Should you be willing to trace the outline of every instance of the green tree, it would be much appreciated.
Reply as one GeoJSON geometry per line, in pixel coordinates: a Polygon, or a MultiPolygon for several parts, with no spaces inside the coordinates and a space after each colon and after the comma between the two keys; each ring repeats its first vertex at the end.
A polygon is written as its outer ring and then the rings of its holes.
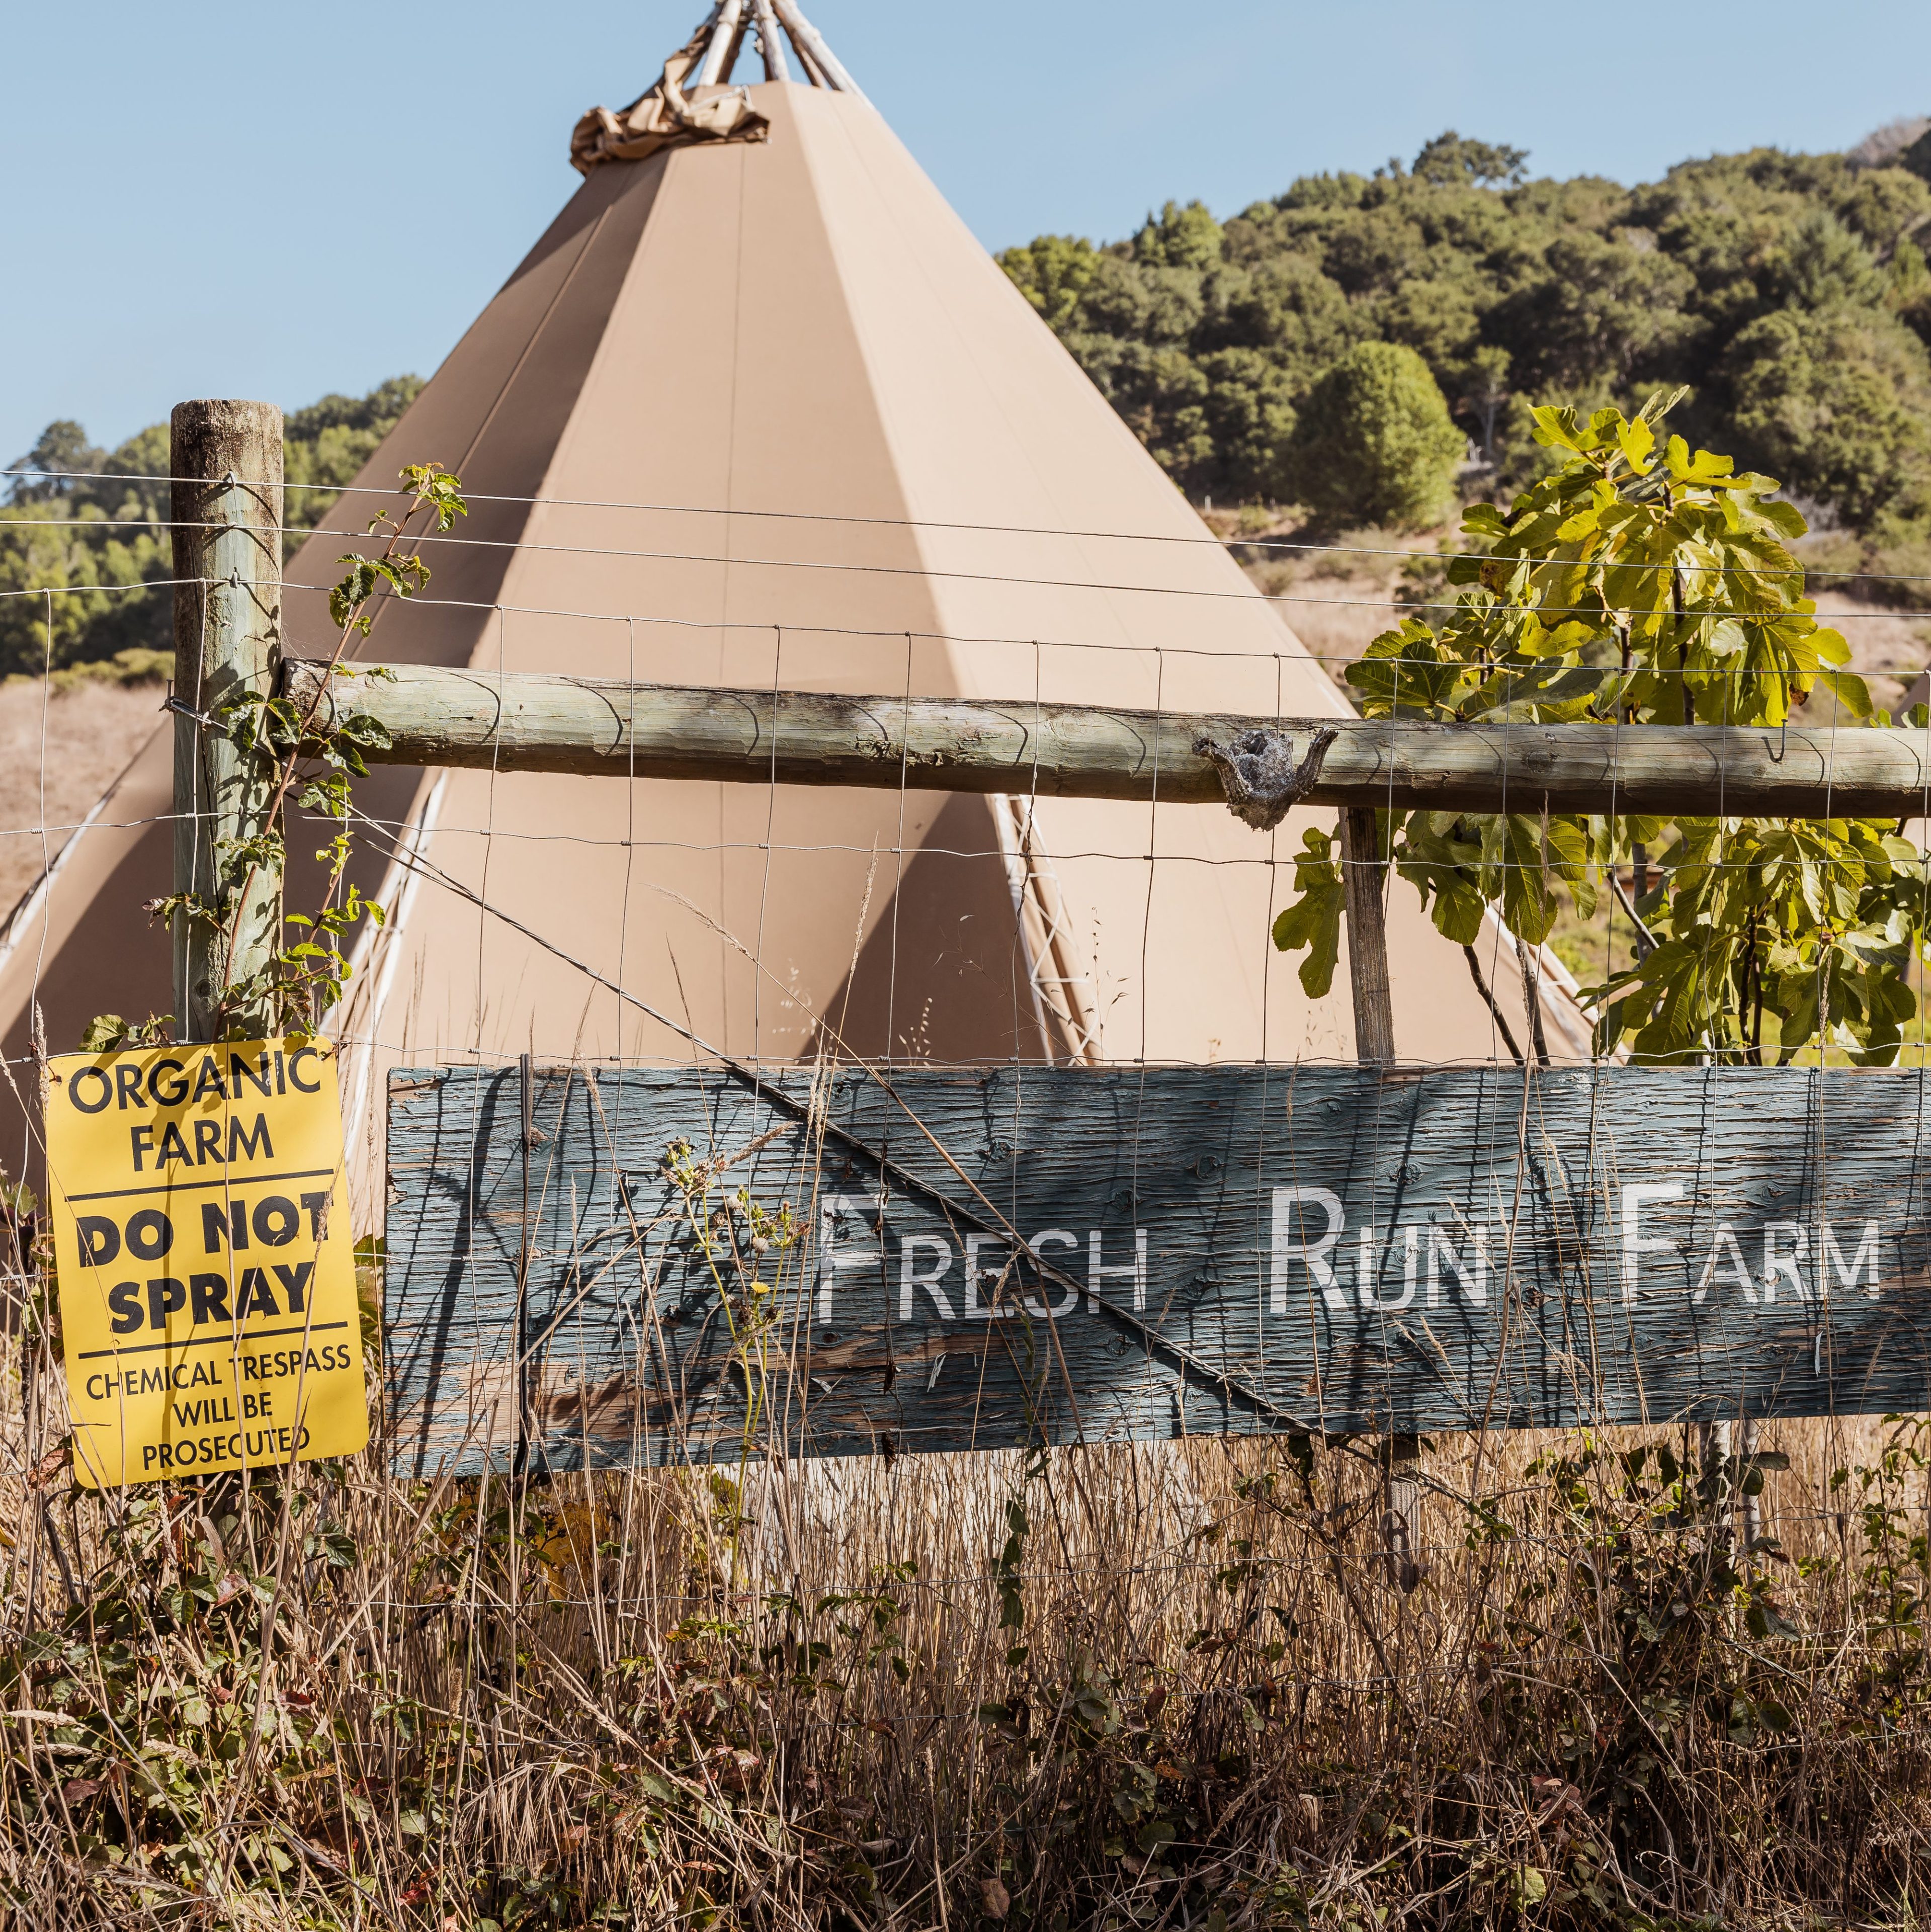
{"type": "Polygon", "coordinates": [[[1407,280],[1376,302],[1372,310],[1374,334],[1378,339],[1409,346],[1420,355],[1432,371],[1462,368],[1479,350],[1481,322],[1475,291],[1465,283],[1417,277],[1407,280]]]}
{"type": "MultiPolygon", "coordinates": [[[[0,596],[0,675],[109,662],[127,652],[172,652],[171,598],[148,587],[172,574],[172,547],[167,526],[169,432],[166,424],[151,424],[109,452],[93,446],[77,422],[50,423],[31,451],[9,466],[7,500],[0,507],[0,590],[53,592],[52,597],[0,596]]],[[[422,386],[417,377],[394,378],[361,398],[332,394],[287,418],[284,460],[287,484],[284,512],[291,550],[338,493],[364,466],[422,386]]]]}
{"type": "MultiPolygon", "coordinates": [[[[1633,191],[1601,178],[1528,178],[1522,150],[1468,140],[1451,130],[1425,144],[1409,168],[1306,176],[1221,224],[1199,202],[1169,202],[1130,238],[1099,247],[1083,238],[1045,236],[1001,258],[1030,299],[1186,489],[1291,495],[1272,460],[1289,411],[1305,428],[1312,393],[1342,356],[1368,340],[1414,350],[1509,489],[1531,483],[1549,461],[1509,390],[1591,410],[1612,403],[1629,412],[1657,385],[1690,388],[1678,417],[1686,434],[1756,452],[1869,546],[1931,546],[1931,508],[1920,505],[1883,427],[1875,463],[1888,480],[1875,488],[1835,444],[1918,409],[1915,365],[1873,316],[1891,317],[1931,340],[1931,282],[1922,267],[1931,236],[1931,186],[1881,143],[1858,158],[1763,149],[1688,161],[1633,191]],[[1852,352],[1846,413],[1827,394],[1798,409],[1763,369],[1767,318],[1827,314],[1852,352]]],[[[1783,386],[1794,393],[1824,380],[1813,369],[1783,386]]]]}
{"type": "Polygon", "coordinates": [[[1883,253],[1894,250],[1902,242],[1931,227],[1931,185],[1900,167],[1882,167],[1862,171],[1837,210],[1840,218],[1874,249],[1883,253]]]}
{"type": "Polygon", "coordinates": [[[1625,237],[1583,233],[1558,236],[1548,246],[1539,276],[1498,303],[1485,320],[1485,333],[1508,350],[1521,385],[1544,394],[1603,396],[1646,371],[1666,368],[1693,333],[1694,324],[1681,308],[1695,286],[1693,274],[1681,265],[1625,237]]]}
{"type": "Polygon", "coordinates": [[[1205,487],[1225,500],[1277,500],[1288,490],[1288,457],[1297,422],[1291,386],[1285,375],[1255,350],[1231,347],[1201,357],[1197,366],[1207,386],[1201,406],[1204,430],[1212,445],[1205,487]]]}
{"type": "Polygon", "coordinates": [[[1766,294],[1779,305],[1811,311],[1842,306],[1875,304],[1883,295],[1883,279],[1872,250],[1851,228],[1826,209],[1816,209],[1808,214],[1768,261],[1763,284],[1766,294]]]}
{"type": "Polygon", "coordinates": [[[361,398],[332,394],[289,416],[285,422],[285,518],[291,532],[306,531],[334,502],[338,490],[358,475],[424,386],[413,375],[391,379],[361,398]]]}
{"type": "Polygon", "coordinates": [[[1225,267],[1204,284],[1204,313],[1190,344],[1196,354],[1234,346],[1255,350],[1285,379],[1295,397],[1303,395],[1325,369],[1350,346],[1373,332],[1370,320],[1313,261],[1302,255],[1288,254],[1265,260],[1257,267],[1225,267]]]}
{"type": "Polygon", "coordinates": [[[1527,150],[1465,139],[1450,129],[1426,143],[1417,156],[1411,172],[1416,180],[1439,184],[1514,186],[1521,181],[1529,156],[1527,150]]]}
{"type": "Polygon", "coordinates": [[[1157,218],[1150,215],[1134,242],[1135,258],[1146,266],[1204,270],[1216,264],[1221,259],[1223,236],[1222,227],[1204,204],[1195,200],[1183,206],[1169,200],[1157,218]]]}
{"type": "Polygon", "coordinates": [[[1294,494],[1324,519],[1345,524],[1379,524],[1396,528],[1424,526],[1440,514],[1452,499],[1454,474],[1467,446],[1427,366],[1414,350],[1398,344],[1369,341],[1346,352],[1314,386],[1303,410],[1291,457],[1294,494]]]}
{"type": "Polygon", "coordinates": [[[1867,527],[1885,516],[1921,517],[1931,490],[1931,356],[1912,331],[1880,308],[1840,304],[1817,311],[1786,308],[1765,315],[1738,334],[1721,365],[1737,438],[1751,459],[1775,469],[1801,496],[1831,506],[1852,524],[1867,527]]]}
{"type": "Polygon", "coordinates": [[[1884,302],[1885,308],[1914,331],[1921,340],[1931,344],[1931,268],[1918,244],[1908,238],[1897,243],[1889,265],[1884,302]]]}
{"type": "Polygon", "coordinates": [[[58,498],[0,508],[0,592],[51,594],[0,596],[0,671],[32,674],[82,662],[104,662],[128,648],[160,649],[171,634],[165,601],[145,591],[146,583],[170,574],[171,549],[164,532],[151,525],[132,529],[115,526],[94,505],[70,506],[58,498]],[[55,520],[58,512],[72,508],[80,513],[71,523],[55,520]]]}
{"type": "Polygon", "coordinates": [[[1461,386],[1462,407],[1473,415],[1480,425],[1479,438],[1484,461],[1493,460],[1498,421],[1510,399],[1510,361],[1506,351],[1491,345],[1476,350],[1463,372],[1461,386]]]}
{"type": "Polygon", "coordinates": [[[996,256],[999,263],[1048,325],[1058,331],[1072,323],[1082,296],[1093,279],[1097,256],[1091,243],[1082,238],[1042,235],[1028,244],[1004,250],[996,256]]]}
{"type": "MultiPolygon", "coordinates": [[[[1478,504],[1463,524],[1472,553],[1450,564],[1456,608],[1438,626],[1413,618],[1378,638],[1348,674],[1366,715],[1447,722],[1778,724],[1821,687],[1855,716],[1871,715],[1862,681],[1843,672],[1848,645],[1818,622],[1789,544],[1806,527],[1774,482],[1670,437],[1660,454],[1656,435],[1669,407],[1659,396],[1637,415],[1539,407],[1535,432],[1558,466],[1504,511],[1478,504]]],[[[1648,930],[1635,958],[1593,992],[1603,1010],[1596,1045],[1605,1054],[1626,1039],[1643,1061],[1784,1061],[1819,1040],[1875,1064],[1894,1060],[1915,1006],[1908,976],[1924,946],[1924,862],[1890,822],[1420,813],[1379,814],[1384,847],[1447,938],[1471,946],[1490,907],[1531,945],[1548,938],[1564,891],[1585,918],[1636,848],[1667,849],[1659,884],[1636,905],[1648,930]]],[[[1309,831],[1296,872],[1301,896],[1276,925],[1278,945],[1309,952],[1301,977],[1317,993],[1330,980],[1338,941],[1339,872],[1326,835],[1309,831]]]]}
{"type": "Polygon", "coordinates": [[[1079,301],[1075,318],[1083,330],[1094,332],[1123,343],[1186,348],[1204,315],[1204,278],[1201,271],[1138,264],[1124,254],[1110,252],[1099,256],[1079,301]]]}
{"type": "Polygon", "coordinates": [[[80,424],[62,418],[49,424],[28,452],[8,466],[7,473],[13,478],[8,490],[8,502],[17,505],[55,501],[63,500],[74,488],[73,478],[101,470],[106,460],[105,453],[90,444],[80,424]]]}

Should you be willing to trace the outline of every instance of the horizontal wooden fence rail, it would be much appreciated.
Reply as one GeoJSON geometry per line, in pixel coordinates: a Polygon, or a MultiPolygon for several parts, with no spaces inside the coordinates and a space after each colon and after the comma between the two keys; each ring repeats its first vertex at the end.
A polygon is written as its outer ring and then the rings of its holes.
{"type": "Polygon", "coordinates": [[[1417,723],[1360,719],[1283,719],[980,700],[902,698],[633,684],[541,674],[496,674],[418,665],[359,666],[346,676],[313,661],[286,661],[283,690],[324,731],[353,713],[373,718],[391,742],[365,754],[372,762],[637,776],[1220,803],[1227,789],[1203,742],[1230,747],[1257,732],[1291,740],[1293,759],[1305,761],[1319,735],[1333,734],[1300,799],[1318,805],[1439,810],[1676,813],[1730,816],[1905,818],[1931,815],[1931,734],[1922,730],[1417,723]]]}

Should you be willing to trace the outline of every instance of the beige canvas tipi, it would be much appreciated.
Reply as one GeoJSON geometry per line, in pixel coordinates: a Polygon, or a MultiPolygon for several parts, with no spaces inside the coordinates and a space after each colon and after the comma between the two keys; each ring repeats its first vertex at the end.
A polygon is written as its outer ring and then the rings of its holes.
{"type": "MultiPolygon", "coordinates": [[[[383,607],[363,656],[664,682],[1083,701],[1304,717],[1345,714],[1345,700],[961,223],[789,0],[727,0],[649,93],[624,113],[586,116],[572,148],[585,182],[423,392],[360,480],[386,489],[403,463],[438,460],[462,476],[473,513],[427,556],[434,578],[423,598],[383,607]],[[760,40],[766,79],[725,85],[760,40]]],[[[535,1054],[685,1060],[699,1040],[747,1058],[793,1062],[841,1038],[856,1052],[901,1060],[1244,1062],[1353,1057],[1347,981],[1315,1004],[1268,940],[1309,813],[1257,834],[1219,808],[510,775],[385,772],[359,794],[398,849],[514,917],[528,937],[439,882],[375,860],[368,880],[397,916],[365,943],[340,1028],[354,1132],[379,1160],[382,1080],[394,1065],[535,1054]],[[581,963],[673,1018],[659,1026],[579,970],[581,963]]],[[[11,926],[0,971],[0,1020],[10,1058],[25,1052],[35,1000],[56,1051],[95,1012],[166,1007],[166,947],[138,909],[168,882],[166,812],[169,752],[162,731],[11,926]]],[[[1492,1022],[1462,960],[1398,884],[1389,902],[1397,1046],[1405,1059],[1489,1060],[1498,1052],[1492,1022]]],[[[289,647],[318,656],[333,647],[323,594],[373,502],[352,493],[288,566],[289,647]]],[[[1573,1004],[1550,993],[1550,1045],[1566,1056],[1585,1044],[1573,1004]]],[[[1520,1036],[1522,1000],[1512,952],[1486,962],[1520,1036]]]]}

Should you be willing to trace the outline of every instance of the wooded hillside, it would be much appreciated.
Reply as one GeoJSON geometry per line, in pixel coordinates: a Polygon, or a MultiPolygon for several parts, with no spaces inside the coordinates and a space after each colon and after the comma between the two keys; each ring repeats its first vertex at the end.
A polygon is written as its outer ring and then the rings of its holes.
{"type": "MultiPolygon", "coordinates": [[[[172,575],[167,484],[148,479],[166,476],[169,463],[166,422],[153,424],[112,451],[94,447],[77,422],[51,422],[31,450],[10,464],[10,485],[0,507],[0,591],[91,586],[48,599],[0,597],[0,675],[107,662],[127,652],[127,669],[137,674],[148,668],[143,653],[161,650],[172,658],[170,596],[141,587],[172,575]]],[[[330,488],[349,483],[423,386],[418,377],[395,377],[361,398],[333,394],[286,417],[285,518],[292,533],[307,530],[333,499],[330,488]]]]}
{"type": "Polygon", "coordinates": [[[1464,494],[1520,488],[1548,458],[1530,436],[1530,404],[1635,406],[1658,386],[1688,384],[1692,397],[1673,419],[1686,436],[1775,476],[1848,557],[1931,570],[1931,134],[1909,122],[1873,138],[1855,154],[1796,155],[1770,148],[1682,163],[1659,182],[1627,189],[1603,178],[1527,178],[1525,152],[1444,134],[1404,167],[1304,177],[1222,224],[1201,203],[1169,204],[1129,239],[1097,246],[1085,238],[1048,235],[1001,254],[1001,263],[1190,497],[1318,508],[1333,439],[1321,428],[1326,378],[1361,344],[1396,344],[1420,356],[1458,428],[1493,470],[1462,478],[1464,494]]]}

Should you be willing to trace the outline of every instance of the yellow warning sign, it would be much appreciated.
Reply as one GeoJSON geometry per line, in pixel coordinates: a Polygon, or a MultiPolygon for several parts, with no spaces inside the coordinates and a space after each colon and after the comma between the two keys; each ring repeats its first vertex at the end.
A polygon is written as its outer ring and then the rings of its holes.
{"type": "Polygon", "coordinates": [[[44,1118],[61,1319],[78,1480],[96,1487],[350,1454],[366,1445],[367,1418],[334,1052],[328,1042],[295,1039],[58,1057],[50,1060],[44,1118]]]}

